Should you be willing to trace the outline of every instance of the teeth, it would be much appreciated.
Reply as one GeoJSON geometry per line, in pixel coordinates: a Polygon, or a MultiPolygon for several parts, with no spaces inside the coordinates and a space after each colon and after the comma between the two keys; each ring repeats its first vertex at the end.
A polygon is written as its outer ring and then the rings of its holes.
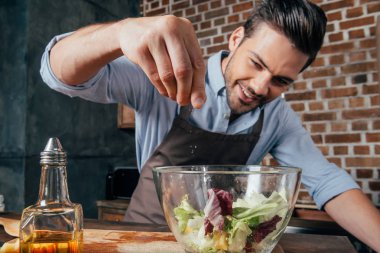
{"type": "Polygon", "coordinates": [[[253,96],[249,93],[248,92],[248,91],[244,89],[243,92],[248,98],[253,98],[253,96]]]}
{"type": "Polygon", "coordinates": [[[249,98],[254,98],[254,97],[245,87],[241,86],[243,93],[249,98]]]}

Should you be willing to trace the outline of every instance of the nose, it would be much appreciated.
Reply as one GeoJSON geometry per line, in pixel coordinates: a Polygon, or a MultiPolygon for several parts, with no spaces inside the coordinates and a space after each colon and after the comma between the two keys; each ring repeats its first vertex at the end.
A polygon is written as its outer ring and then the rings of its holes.
{"type": "Polygon", "coordinates": [[[271,80],[271,78],[272,78],[270,73],[259,73],[255,78],[251,79],[250,83],[250,87],[257,95],[266,96],[268,93],[271,80]]]}

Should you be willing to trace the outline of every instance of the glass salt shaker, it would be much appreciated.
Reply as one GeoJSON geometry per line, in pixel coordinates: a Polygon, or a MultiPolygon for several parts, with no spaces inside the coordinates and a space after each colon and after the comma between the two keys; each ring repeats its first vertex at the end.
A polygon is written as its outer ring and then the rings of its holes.
{"type": "Polygon", "coordinates": [[[41,152],[41,158],[40,162],[41,168],[41,174],[39,194],[37,203],[24,209],[20,224],[20,253],[40,253],[45,252],[58,253],[79,253],[83,252],[83,213],[81,205],[72,203],[69,198],[67,183],[66,167],[67,163],[66,153],[63,149],[61,144],[58,138],[50,138],[43,152],[41,152]]]}

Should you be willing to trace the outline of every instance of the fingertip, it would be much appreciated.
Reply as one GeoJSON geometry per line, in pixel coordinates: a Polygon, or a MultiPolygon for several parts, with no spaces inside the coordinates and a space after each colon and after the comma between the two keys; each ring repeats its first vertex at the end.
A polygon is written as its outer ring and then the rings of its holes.
{"type": "Polygon", "coordinates": [[[206,98],[205,97],[197,96],[199,97],[195,97],[192,101],[193,108],[197,109],[201,109],[205,102],[206,98]]]}
{"type": "Polygon", "coordinates": [[[184,97],[178,94],[177,97],[177,99],[176,100],[179,105],[184,106],[189,104],[191,100],[190,97],[191,96],[185,97],[184,97]]]}
{"type": "Polygon", "coordinates": [[[158,91],[160,95],[165,97],[169,97],[168,92],[167,94],[166,90],[158,90],[158,91]]]}

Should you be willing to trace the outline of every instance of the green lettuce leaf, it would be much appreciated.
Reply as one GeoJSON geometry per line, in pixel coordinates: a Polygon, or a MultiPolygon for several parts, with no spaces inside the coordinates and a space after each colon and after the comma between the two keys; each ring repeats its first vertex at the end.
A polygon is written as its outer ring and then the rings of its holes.
{"type": "Polygon", "coordinates": [[[283,218],[287,212],[288,204],[286,200],[278,192],[273,192],[270,197],[266,198],[263,195],[259,194],[252,195],[243,199],[238,199],[233,205],[233,214],[232,216],[236,219],[250,221],[251,225],[257,225],[256,221],[257,222],[262,222],[270,219],[276,214],[283,218]],[[258,220],[254,219],[258,217],[258,220]]]}
{"type": "Polygon", "coordinates": [[[228,239],[228,243],[229,247],[228,248],[229,252],[242,252],[243,249],[246,245],[247,238],[252,232],[252,231],[247,224],[243,221],[238,220],[237,222],[231,222],[234,224],[231,231],[230,232],[230,236],[228,239]]]}
{"type": "Polygon", "coordinates": [[[175,216],[178,221],[178,224],[181,232],[183,233],[185,231],[189,219],[193,219],[196,216],[200,216],[200,213],[191,206],[188,201],[188,197],[186,194],[182,200],[179,206],[175,208],[174,207],[174,212],[175,216]]]}

